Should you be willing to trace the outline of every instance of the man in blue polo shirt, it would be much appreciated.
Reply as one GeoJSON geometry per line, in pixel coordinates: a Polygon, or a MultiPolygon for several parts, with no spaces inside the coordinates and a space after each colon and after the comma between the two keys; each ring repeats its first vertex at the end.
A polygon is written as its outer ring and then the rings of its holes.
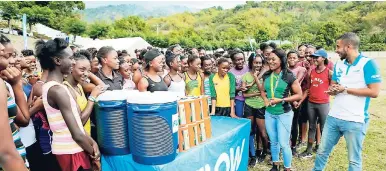
{"type": "Polygon", "coordinates": [[[371,98],[376,98],[380,92],[381,84],[381,78],[378,67],[374,60],[363,56],[358,51],[360,42],[359,37],[354,33],[346,33],[338,38],[336,48],[336,53],[338,53],[342,60],[337,62],[334,68],[332,79],[332,83],[327,93],[331,95],[335,95],[335,99],[326,121],[323,131],[321,145],[317,153],[314,169],[312,170],[319,171],[324,170],[326,164],[329,156],[333,148],[338,142],[341,136],[345,138],[348,151],[349,167],[349,171],[362,171],[362,146],[369,123],[369,118],[368,109],[371,98]]]}

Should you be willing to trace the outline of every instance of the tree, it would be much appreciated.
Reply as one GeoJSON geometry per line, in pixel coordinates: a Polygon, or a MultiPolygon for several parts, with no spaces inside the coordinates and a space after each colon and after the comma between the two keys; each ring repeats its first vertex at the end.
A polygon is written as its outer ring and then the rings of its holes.
{"type": "Polygon", "coordinates": [[[315,39],[316,44],[327,48],[328,49],[332,49],[337,37],[341,34],[340,27],[336,24],[332,22],[327,22],[329,23],[324,23],[319,30],[315,39]]]}
{"type": "Polygon", "coordinates": [[[50,22],[48,26],[49,26],[55,29],[62,29],[63,25],[63,22],[57,22],[59,21],[63,21],[67,18],[70,17],[74,17],[75,13],[73,12],[76,10],[81,10],[85,9],[85,5],[84,2],[80,1],[36,1],[35,3],[39,5],[40,6],[47,6],[54,12],[54,16],[50,22]]]}
{"type": "Polygon", "coordinates": [[[146,32],[148,29],[148,27],[145,21],[137,16],[131,16],[115,21],[114,26],[115,30],[116,29],[126,30],[130,34],[132,34],[136,32],[146,32]]]}
{"type": "Polygon", "coordinates": [[[107,36],[110,29],[110,26],[107,24],[103,22],[96,22],[92,24],[89,27],[88,34],[90,37],[91,38],[95,40],[95,39],[99,38],[103,38],[107,36]]]}
{"type": "Polygon", "coordinates": [[[86,32],[86,28],[87,26],[86,22],[82,21],[78,18],[68,18],[64,21],[63,30],[64,32],[68,34],[73,34],[74,36],[74,41],[73,39],[74,43],[77,35],[81,35],[86,32]]]}
{"type": "Polygon", "coordinates": [[[0,3],[1,16],[5,21],[6,19],[8,23],[9,33],[10,33],[12,29],[11,26],[11,20],[19,18],[18,17],[19,13],[19,9],[18,2],[3,1],[1,2],[0,3]]]}
{"type": "Polygon", "coordinates": [[[54,14],[52,10],[47,7],[43,7],[35,5],[31,6],[33,7],[25,7],[20,10],[21,15],[22,14],[26,14],[27,16],[27,21],[29,25],[30,30],[32,30],[32,26],[38,23],[45,24],[45,25],[49,24],[49,23],[54,16],[54,14]]]}

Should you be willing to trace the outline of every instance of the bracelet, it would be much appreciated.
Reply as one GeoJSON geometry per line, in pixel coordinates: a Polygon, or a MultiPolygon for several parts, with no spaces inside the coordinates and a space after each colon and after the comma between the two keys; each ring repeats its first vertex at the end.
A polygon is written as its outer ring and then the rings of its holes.
{"type": "Polygon", "coordinates": [[[97,103],[97,99],[92,96],[90,96],[89,95],[88,100],[95,103],[96,101],[97,103]]]}

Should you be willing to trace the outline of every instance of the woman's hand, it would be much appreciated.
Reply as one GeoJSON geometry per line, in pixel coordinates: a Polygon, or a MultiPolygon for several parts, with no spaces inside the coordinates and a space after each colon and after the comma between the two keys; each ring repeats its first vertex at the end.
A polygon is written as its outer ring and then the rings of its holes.
{"type": "Polygon", "coordinates": [[[3,77],[9,84],[14,85],[18,84],[21,80],[22,76],[21,72],[15,67],[9,67],[4,70],[0,72],[3,77]]]}
{"type": "Polygon", "coordinates": [[[270,105],[272,106],[278,104],[278,103],[282,103],[283,101],[283,99],[276,98],[272,98],[270,101],[270,105]]]}
{"type": "Polygon", "coordinates": [[[99,85],[95,87],[94,88],[91,93],[90,95],[95,98],[97,98],[101,93],[105,92],[106,88],[105,90],[104,85],[99,85]]]}
{"type": "Polygon", "coordinates": [[[233,112],[231,112],[230,115],[232,118],[240,118],[233,112]]]}

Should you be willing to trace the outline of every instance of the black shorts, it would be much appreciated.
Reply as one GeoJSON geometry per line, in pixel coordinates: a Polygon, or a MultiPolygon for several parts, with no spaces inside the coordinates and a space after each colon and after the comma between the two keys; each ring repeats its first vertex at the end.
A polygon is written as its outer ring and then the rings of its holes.
{"type": "Polygon", "coordinates": [[[228,116],[229,118],[231,111],[231,107],[216,107],[215,110],[215,115],[218,116],[228,116]]]}
{"type": "Polygon", "coordinates": [[[255,108],[252,107],[246,104],[244,106],[244,113],[243,117],[246,118],[252,116],[253,116],[258,119],[265,119],[265,109],[264,107],[259,109],[255,108]]]}

